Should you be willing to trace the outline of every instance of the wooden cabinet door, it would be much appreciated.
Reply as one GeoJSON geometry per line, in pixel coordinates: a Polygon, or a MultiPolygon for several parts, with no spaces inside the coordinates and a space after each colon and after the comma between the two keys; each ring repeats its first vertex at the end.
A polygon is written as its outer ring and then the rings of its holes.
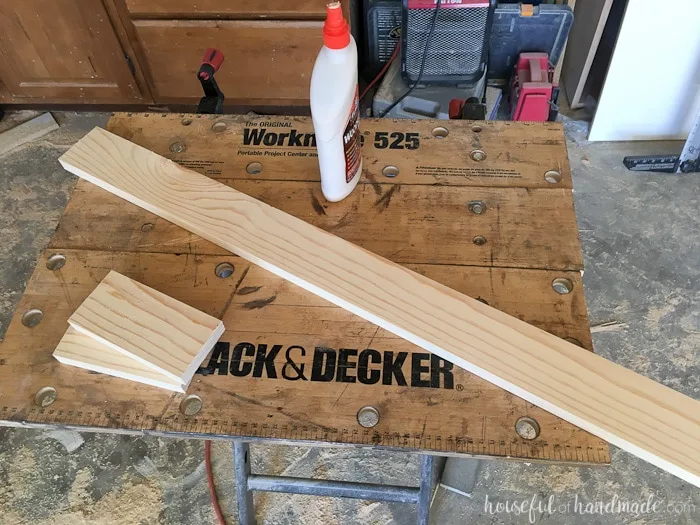
{"type": "MultiPolygon", "coordinates": [[[[194,19],[266,19],[277,20],[282,19],[311,20],[325,19],[327,0],[196,0],[126,0],[127,11],[136,18],[171,18],[194,19]]],[[[347,7],[351,2],[345,1],[342,6],[347,17],[347,7]]]]}
{"type": "Polygon", "coordinates": [[[36,99],[65,102],[138,102],[141,97],[132,72],[101,0],[0,0],[0,79],[11,96],[20,99],[36,99]]]}

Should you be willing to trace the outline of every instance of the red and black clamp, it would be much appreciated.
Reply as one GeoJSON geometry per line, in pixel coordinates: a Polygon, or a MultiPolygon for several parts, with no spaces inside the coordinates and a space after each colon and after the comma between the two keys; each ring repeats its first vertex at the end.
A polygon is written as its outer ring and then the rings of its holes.
{"type": "Polygon", "coordinates": [[[208,48],[205,53],[198,71],[197,76],[203,88],[204,95],[200,100],[198,107],[197,112],[201,114],[221,114],[223,110],[224,95],[214,78],[214,74],[217,72],[224,60],[224,56],[222,52],[213,48],[208,48]]]}
{"type": "Polygon", "coordinates": [[[470,97],[465,100],[459,99],[452,99],[449,104],[448,109],[449,118],[452,119],[477,120],[486,120],[486,106],[483,100],[482,100],[477,97],[470,97]]]}

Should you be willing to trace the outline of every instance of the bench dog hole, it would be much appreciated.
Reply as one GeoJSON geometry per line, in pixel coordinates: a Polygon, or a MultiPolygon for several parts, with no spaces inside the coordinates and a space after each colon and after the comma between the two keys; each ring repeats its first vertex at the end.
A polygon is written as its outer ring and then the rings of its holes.
{"type": "Polygon", "coordinates": [[[357,414],[357,420],[360,425],[365,428],[371,428],[377,425],[379,421],[380,417],[379,411],[375,407],[371,406],[365,406],[360,409],[357,414]]]}
{"type": "Polygon", "coordinates": [[[537,438],[540,433],[540,427],[537,421],[530,417],[525,416],[520,418],[516,421],[515,428],[516,432],[522,439],[529,440],[533,440],[537,438]]]}
{"type": "Polygon", "coordinates": [[[553,290],[559,294],[564,295],[568,294],[572,292],[574,287],[573,283],[570,279],[564,278],[557,278],[552,281],[552,286],[553,290]]]}
{"type": "Polygon", "coordinates": [[[235,267],[231,263],[227,262],[223,262],[218,264],[215,268],[215,272],[216,276],[223,279],[231,276],[235,272],[235,267]]]}

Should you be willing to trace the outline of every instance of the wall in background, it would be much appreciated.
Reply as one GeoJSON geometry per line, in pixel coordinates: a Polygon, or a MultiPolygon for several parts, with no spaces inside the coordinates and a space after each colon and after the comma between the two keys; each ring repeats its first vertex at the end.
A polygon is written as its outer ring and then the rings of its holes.
{"type": "Polygon", "coordinates": [[[634,0],[629,2],[622,23],[589,136],[590,141],[661,140],[685,140],[700,108],[700,33],[696,27],[700,16],[700,2],[696,0],[669,0],[662,2],[655,0],[634,0]]]}

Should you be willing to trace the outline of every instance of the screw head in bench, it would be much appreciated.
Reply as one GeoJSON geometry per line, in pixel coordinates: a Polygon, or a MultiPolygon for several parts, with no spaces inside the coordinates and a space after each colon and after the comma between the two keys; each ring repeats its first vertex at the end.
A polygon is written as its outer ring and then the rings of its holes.
{"type": "Polygon", "coordinates": [[[23,325],[27,327],[32,328],[36,326],[40,323],[43,318],[43,312],[38,309],[34,308],[26,311],[22,316],[21,321],[23,325]]]}
{"type": "Polygon", "coordinates": [[[562,178],[561,174],[559,171],[553,170],[548,170],[544,175],[545,180],[549,183],[552,184],[556,184],[560,182],[561,182],[562,178]]]}
{"type": "Polygon", "coordinates": [[[392,178],[398,176],[399,172],[399,168],[393,165],[388,165],[383,168],[382,173],[385,177],[392,178]]]}
{"type": "Polygon", "coordinates": [[[54,254],[47,258],[46,266],[49,270],[54,271],[61,269],[65,265],[66,261],[66,257],[63,254],[58,253],[54,254]]]}
{"type": "Polygon", "coordinates": [[[57,392],[55,388],[48,386],[40,389],[35,395],[35,403],[41,407],[45,407],[51,405],[57,398],[57,392]]]}
{"type": "Polygon", "coordinates": [[[432,135],[436,138],[441,139],[447,137],[449,133],[448,129],[444,127],[440,126],[433,128],[432,133],[432,135]]]}
{"type": "Polygon", "coordinates": [[[185,151],[186,147],[183,143],[179,142],[173,142],[170,146],[169,150],[173,153],[181,153],[185,151]]]}
{"type": "Polygon", "coordinates": [[[257,174],[261,172],[263,168],[262,164],[259,162],[251,162],[246,166],[246,170],[248,174],[257,174]]]}
{"type": "Polygon", "coordinates": [[[486,159],[487,155],[486,154],[483,150],[480,150],[476,149],[478,150],[473,150],[470,154],[470,158],[476,162],[480,162],[486,159]]]}
{"type": "Polygon", "coordinates": [[[479,214],[483,214],[486,210],[486,204],[482,201],[471,201],[468,205],[468,210],[472,213],[479,215],[479,214]]]}

